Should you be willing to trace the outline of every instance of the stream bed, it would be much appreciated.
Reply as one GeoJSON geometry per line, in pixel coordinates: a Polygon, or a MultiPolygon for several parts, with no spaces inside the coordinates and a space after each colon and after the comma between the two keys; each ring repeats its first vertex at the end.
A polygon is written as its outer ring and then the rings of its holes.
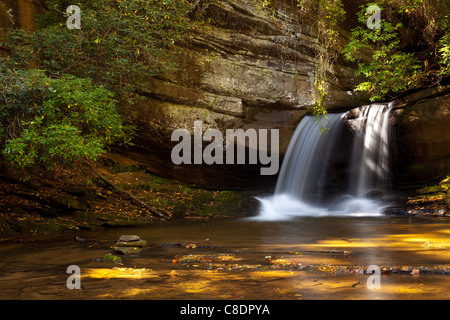
{"type": "Polygon", "coordinates": [[[158,222],[146,227],[116,228],[93,231],[81,231],[75,235],[64,235],[27,243],[9,242],[0,243],[0,299],[86,299],[227,300],[370,299],[450,299],[450,219],[443,217],[438,218],[381,216],[377,217],[303,217],[287,221],[254,221],[246,219],[195,219],[158,222]],[[147,248],[139,253],[128,255],[117,255],[112,248],[121,235],[137,235],[147,242],[147,248]],[[81,271],[81,289],[67,289],[67,267],[77,265],[81,271]],[[381,272],[379,289],[369,289],[367,269],[371,265],[379,266],[381,272]],[[121,258],[119,262],[103,259],[109,253],[121,258]]]}

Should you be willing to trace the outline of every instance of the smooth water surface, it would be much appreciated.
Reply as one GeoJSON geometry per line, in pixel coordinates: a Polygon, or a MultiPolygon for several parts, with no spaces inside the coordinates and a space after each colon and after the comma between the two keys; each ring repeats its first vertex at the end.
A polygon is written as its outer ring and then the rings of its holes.
{"type": "Polygon", "coordinates": [[[381,267],[393,266],[430,267],[450,264],[450,220],[445,218],[367,217],[299,217],[286,221],[256,221],[245,219],[186,220],[159,222],[147,227],[108,229],[97,231],[80,232],[75,240],[73,235],[57,239],[27,243],[0,243],[0,299],[7,299],[270,299],[450,299],[450,275],[432,274],[394,274],[381,276],[381,290],[369,290],[366,285],[368,275],[305,271],[287,268],[282,264],[325,266],[362,266],[377,265],[381,267]],[[122,256],[123,265],[101,260],[105,254],[113,252],[111,248],[122,234],[136,234],[148,242],[148,249],[136,255],[122,256]],[[78,265],[81,270],[81,290],[68,290],[66,284],[67,277],[66,270],[69,265],[78,265]],[[189,255],[199,259],[198,263],[183,264],[181,259],[189,255]],[[182,247],[173,244],[198,242],[198,246],[182,247]],[[280,261],[280,268],[274,267],[273,261],[280,261]]]}

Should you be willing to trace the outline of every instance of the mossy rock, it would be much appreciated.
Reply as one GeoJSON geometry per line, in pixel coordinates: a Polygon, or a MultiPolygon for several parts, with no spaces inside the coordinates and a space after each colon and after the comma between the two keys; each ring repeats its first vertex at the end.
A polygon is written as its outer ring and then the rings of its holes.
{"type": "Polygon", "coordinates": [[[435,186],[429,186],[422,188],[418,190],[417,191],[417,192],[419,195],[435,193],[442,192],[443,190],[442,186],[438,185],[433,185],[435,186]]]}
{"type": "Polygon", "coordinates": [[[111,254],[112,253],[108,253],[103,256],[103,260],[107,261],[111,261],[117,263],[121,263],[122,261],[123,260],[119,257],[111,254]]]}
{"type": "Polygon", "coordinates": [[[440,182],[439,186],[440,186],[442,190],[448,193],[450,193],[450,177],[447,177],[447,178],[440,182]]]}

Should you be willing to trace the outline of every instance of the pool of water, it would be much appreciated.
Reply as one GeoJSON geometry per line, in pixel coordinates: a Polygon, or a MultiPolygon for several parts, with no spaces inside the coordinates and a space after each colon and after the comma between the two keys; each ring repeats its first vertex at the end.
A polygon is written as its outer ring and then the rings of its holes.
{"type": "Polygon", "coordinates": [[[381,216],[377,217],[301,217],[287,221],[255,221],[244,219],[175,220],[155,223],[146,227],[107,229],[96,231],[81,231],[77,234],[27,243],[0,243],[0,299],[195,299],[270,299],[450,299],[450,275],[434,272],[425,274],[391,273],[381,274],[381,289],[369,289],[367,283],[368,275],[355,272],[341,272],[346,265],[352,271],[375,264],[382,269],[393,267],[438,269],[450,264],[450,218],[430,218],[381,216]],[[125,234],[138,235],[147,242],[147,249],[137,254],[121,256],[121,264],[103,260],[104,254],[113,253],[112,247],[120,236],[125,234]],[[68,290],[66,283],[69,276],[66,271],[69,265],[78,265],[81,271],[81,290],[68,290]],[[298,266],[313,266],[304,269],[298,266]]]}

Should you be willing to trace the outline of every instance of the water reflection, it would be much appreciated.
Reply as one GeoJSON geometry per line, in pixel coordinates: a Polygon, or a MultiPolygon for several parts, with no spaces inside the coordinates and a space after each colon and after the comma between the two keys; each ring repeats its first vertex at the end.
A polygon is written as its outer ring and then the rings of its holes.
{"type": "Polygon", "coordinates": [[[415,264],[438,263],[446,263],[447,251],[450,245],[450,220],[445,218],[415,218],[391,217],[381,216],[379,217],[325,217],[319,218],[301,217],[288,221],[251,221],[244,219],[193,221],[179,221],[167,222],[147,228],[137,228],[106,231],[102,233],[89,233],[91,237],[106,237],[113,241],[125,233],[138,234],[149,242],[151,246],[159,246],[164,243],[171,243],[191,241],[199,241],[207,239],[219,249],[225,249],[229,251],[237,250],[249,252],[272,252],[281,254],[290,251],[327,251],[335,249],[352,251],[352,262],[364,264],[380,264],[385,265],[406,263],[415,264]]]}
{"type": "Polygon", "coordinates": [[[430,266],[447,265],[450,260],[450,220],[445,218],[408,218],[383,216],[379,217],[324,217],[320,218],[300,217],[287,221],[252,221],[245,219],[182,220],[157,223],[145,228],[115,229],[78,233],[85,241],[74,241],[72,237],[58,240],[26,244],[14,243],[0,243],[0,298],[37,299],[74,299],[85,298],[100,299],[117,298],[160,299],[365,299],[389,298],[414,299],[424,294],[441,299],[449,298],[450,275],[422,274],[417,277],[408,275],[383,276],[381,291],[374,292],[365,287],[367,275],[304,271],[284,267],[291,265],[313,265],[331,269],[336,266],[367,266],[373,264],[386,267],[393,266],[430,266]],[[149,249],[136,256],[123,256],[123,265],[99,261],[122,234],[137,234],[148,242],[149,249]],[[66,288],[66,267],[73,264],[80,265],[82,272],[82,289],[78,292],[66,288]],[[174,258],[189,254],[210,257],[215,263],[182,264],[173,262],[174,258]],[[197,242],[206,239],[215,246],[191,248],[163,246],[167,243],[197,242]],[[240,259],[219,261],[220,255],[229,255],[240,259]],[[267,261],[280,261],[280,269],[274,268],[275,264],[267,261]]]}

